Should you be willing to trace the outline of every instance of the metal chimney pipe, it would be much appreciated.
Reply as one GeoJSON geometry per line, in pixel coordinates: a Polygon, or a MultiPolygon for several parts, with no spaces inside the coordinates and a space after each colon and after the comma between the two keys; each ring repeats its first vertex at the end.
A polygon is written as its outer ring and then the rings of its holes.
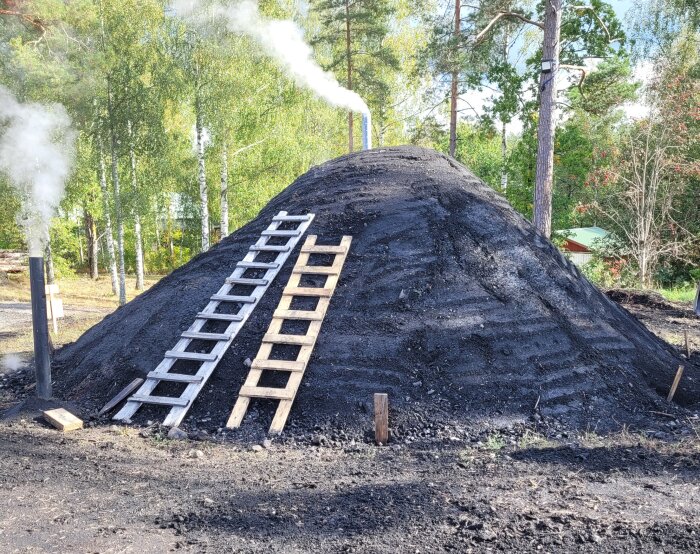
{"type": "Polygon", "coordinates": [[[372,148],[371,125],[371,114],[368,112],[362,114],[362,140],[363,150],[368,150],[372,148]]]}
{"type": "Polygon", "coordinates": [[[32,316],[36,383],[36,396],[41,399],[50,399],[52,395],[50,355],[49,350],[49,341],[44,274],[44,257],[29,257],[32,316]]]}

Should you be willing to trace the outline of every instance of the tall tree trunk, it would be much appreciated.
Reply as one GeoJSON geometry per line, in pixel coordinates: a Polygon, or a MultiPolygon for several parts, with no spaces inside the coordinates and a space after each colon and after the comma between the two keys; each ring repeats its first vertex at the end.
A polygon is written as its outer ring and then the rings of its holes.
{"type": "Polygon", "coordinates": [[[45,257],[46,279],[46,284],[55,284],[55,274],[51,247],[50,240],[47,240],[45,248],[45,257]]]}
{"type": "Polygon", "coordinates": [[[104,147],[102,134],[98,131],[97,139],[98,143],[98,157],[99,155],[98,168],[100,185],[103,203],[105,224],[105,240],[107,245],[108,263],[108,268],[110,273],[112,289],[113,294],[117,295],[119,290],[117,269],[113,234],[111,221],[109,196],[107,188],[107,183],[106,170],[104,160],[104,147]]]}
{"type": "MultiPolygon", "coordinates": [[[[459,69],[456,65],[456,59],[452,60],[454,65],[451,77],[450,106],[449,150],[450,156],[455,156],[457,140],[457,112],[458,94],[459,69]]],[[[453,31],[455,43],[453,55],[456,58],[456,52],[459,50],[459,41],[461,33],[461,4],[460,0],[455,0],[454,30],[453,31]]]]}
{"type": "Polygon", "coordinates": [[[220,192],[221,214],[221,239],[229,235],[229,215],[228,192],[228,153],[227,142],[223,140],[221,158],[221,185],[220,192]]]}
{"type": "MultiPolygon", "coordinates": [[[[352,90],[353,83],[352,78],[352,72],[353,68],[352,63],[351,34],[350,7],[350,0],[345,0],[346,24],[346,51],[347,73],[347,86],[348,90],[352,90]]],[[[349,151],[351,154],[354,150],[354,129],[353,112],[348,112],[348,127],[349,133],[348,137],[349,141],[349,151]]]]}
{"type": "Polygon", "coordinates": [[[502,192],[505,194],[507,190],[508,182],[508,172],[507,163],[508,159],[507,146],[506,123],[502,121],[501,136],[501,149],[502,159],[501,180],[501,184],[502,192]]]}
{"type": "MultiPolygon", "coordinates": [[[[502,157],[501,180],[501,188],[504,195],[507,191],[508,179],[508,172],[507,163],[508,159],[507,152],[507,125],[505,120],[501,120],[501,151],[502,157]]],[[[508,62],[509,48],[509,37],[508,28],[504,26],[503,37],[503,41],[502,60],[505,66],[508,62]]]]}
{"type": "Polygon", "coordinates": [[[83,265],[84,263],[84,254],[83,243],[79,228],[78,227],[77,232],[79,247],[79,252],[80,264],[83,265]]]}
{"type": "MultiPolygon", "coordinates": [[[[135,248],[136,278],[136,290],[144,290],[144,260],[142,234],[138,197],[135,203],[133,212],[134,220],[135,248]]],[[[127,123],[129,138],[129,150],[130,158],[132,187],[136,195],[138,195],[138,182],[136,168],[136,158],[133,137],[132,123],[129,119],[127,123]]]]}
{"type": "Polygon", "coordinates": [[[173,232],[173,199],[171,195],[168,207],[168,217],[167,221],[168,231],[168,242],[170,261],[171,269],[175,267],[174,241],[173,232]]]}
{"type": "Polygon", "coordinates": [[[112,102],[112,94],[108,83],[108,115],[110,127],[111,173],[112,177],[114,200],[115,214],[117,230],[117,248],[119,279],[119,305],[126,305],[126,284],[124,252],[124,224],[123,219],[118,168],[118,148],[112,102]]]}
{"type": "Polygon", "coordinates": [[[543,60],[551,60],[551,72],[541,73],[540,78],[540,102],[538,128],[538,141],[536,167],[534,201],[534,223],[536,228],[548,238],[551,234],[553,177],[554,144],[556,120],[556,77],[559,63],[561,16],[561,0],[548,0],[545,4],[543,50],[543,60]]]}
{"type": "Polygon", "coordinates": [[[198,163],[198,182],[200,194],[201,239],[202,252],[206,252],[210,246],[209,220],[208,199],[208,192],[206,179],[205,162],[205,154],[204,135],[203,118],[200,95],[197,91],[197,97],[195,101],[196,119],[196,139],[198,163]]]}
{"type": "Polygon", "coordinates": [[[87,251],[88,263],[90,271],[90,275],[91,279],[95,280],[99,278],[98,269],[98,249],[97,230],[94,218],[90,212],[84,206],[83,213],[84,226],[87,243],[87,251]]]}

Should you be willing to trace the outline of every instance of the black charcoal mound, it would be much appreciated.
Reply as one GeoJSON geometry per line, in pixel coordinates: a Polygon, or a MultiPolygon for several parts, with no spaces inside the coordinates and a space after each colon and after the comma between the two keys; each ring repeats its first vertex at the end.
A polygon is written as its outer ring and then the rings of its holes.
{"type": "MultiPolygon", "coordinates": [[[[157,285],[108,317],[56,354],[55,373],[58,394],[89,409],[98,408],[133,379],[153,370],[243,256],[278,211],[317,214],[309,232],[320,236],[319,243],[336,244],[344,233],[354,236],[351,251],[288,423],[295,427],[312,429],[322,421],[350,430],[367,429],[374,392],[388,392],[393,422],[448,420],[459,425],[491,420],[518,421],[540,413],[579,428],[607,429],[622,425],[644,425],[652,412],[666,409],[663,400],[680,361],[671,347],[651,334],[641,323],[591,285],[565,257],[497,194],[457,162],[433,151],[410,146],[355,153],[313,168],[271,201],[251,223],[160,281],[157,285]]],[[[224,424],[247,372],[245,358],[254,358],[297,256],[293,254],[239,335],[190,411],[196,421],[208,421],[213,428],[224,424]]],[[[252,405],[257,418],[244,424],[267,428],[274,402],[260,400],[252,405]]],[[[682,405],[698,397],[697,381],[691,375],[681,386],[676,398],[682,405]]],[[[163,420],[165,408],[143,409],[138,417],[163,420]]]]}

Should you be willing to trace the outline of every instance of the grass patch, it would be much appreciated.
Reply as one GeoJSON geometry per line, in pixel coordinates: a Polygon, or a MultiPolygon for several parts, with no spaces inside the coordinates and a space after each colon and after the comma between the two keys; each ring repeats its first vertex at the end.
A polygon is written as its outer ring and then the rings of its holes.
{"type": "MultiPolygon", "coordinates": [[[[89,307],[118,308],[118,297],[113,294],[111,288],[111,281],[108,276],[100,276],[97,280],[93,280],[86,276],[80,275],[57,280],[60,292],[59,296],[63,301],[66,308],[72,306],[89,307]]],[[[10,283],[0,286],[0,302],[30,302],[29,277],[28,273],[8,275],[10,283]]],[[[143,292],[135,290],[135,278],[129,277],[126,283],[126,294],[128,302],[143,292]]],[[[144,279],[145,291],[157,282],[162,276],[149,276],[144,279]]]]}
{"type": "Polygon", "coordinates": [[[661,288],[657,290],[663,297],[672,302],[685,303],[692,304],[695,298],[696,290],[695,286],[689,284],[681,287],[667,288],[661,288]]]}
{"type": "MultiPolygon", "coordinates": [[[[86,276],[74,276],[69,278],[62,278],[58,282],[60,292],[59,296],[63,301],[66,317],[59,320],[58,325],[59,331],[57,335],[53,333],[52,325],[49,323],[51,341],[56,348],[76,340],[86,331],[118,307],[118,298],[112,294],[110,278],[102,275],[98,280],[92,280],[86,276]]],[[[0,354],[33,352],[33,339],[30,319],[24,318],[23,322],[9,332],[5,332],[0,340],[0,354]]],[[[11,303],[30,303],[29,276],[25,274],[9,274],[9,283],[0,286],[0,302],[11,303]]],[[[130,278],[127,282],[127,301],[131,300],[143,292],[135,290],[135,278],[130,278]]],[[[146,291],[159,280],[161,276],[149,276],[144,282],[146,291]]]]}

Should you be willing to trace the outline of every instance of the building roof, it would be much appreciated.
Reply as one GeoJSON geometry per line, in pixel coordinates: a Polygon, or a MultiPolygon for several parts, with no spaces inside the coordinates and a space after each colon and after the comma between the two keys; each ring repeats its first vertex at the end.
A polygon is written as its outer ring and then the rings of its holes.
{"type": "Polygon", "coordinates": [[[596,246],[596,241],[601,241],[611,234],[604,229],[594,226],[595,227],[574,228],[556,231],[556,233],[564,237],[568,240],[589,248],[596,246]]]}

